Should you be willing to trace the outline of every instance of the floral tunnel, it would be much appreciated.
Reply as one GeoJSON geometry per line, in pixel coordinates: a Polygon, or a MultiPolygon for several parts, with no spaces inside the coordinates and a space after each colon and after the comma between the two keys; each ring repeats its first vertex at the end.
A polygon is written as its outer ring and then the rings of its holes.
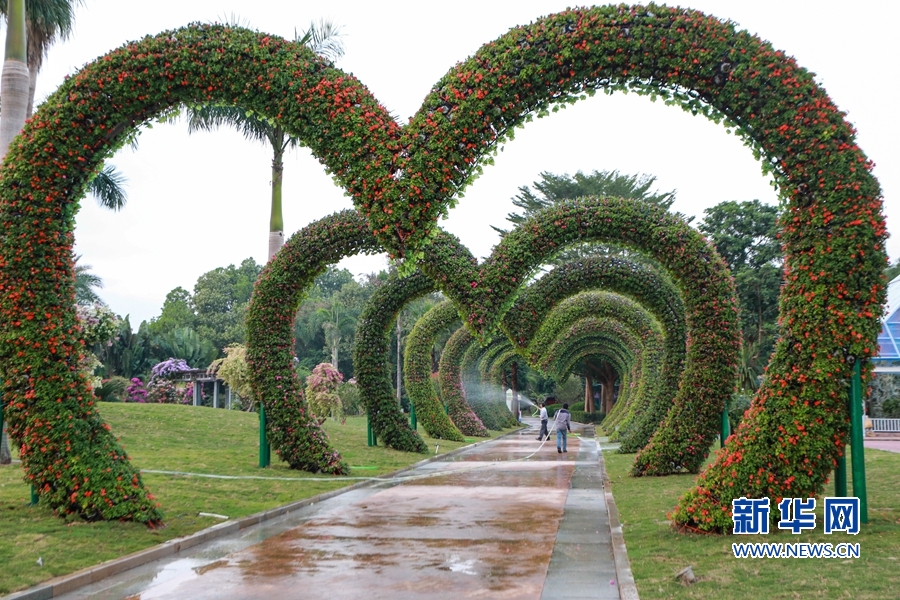
{"type": "MultiPolygon", "coordinates": [[[[605,418],[614,420],[619,429],[626,429],[635,413],[643,413],[656,404],[658,397],[665,393],[663,375],[667,366],[663,331],[657,320],[639,304],[625,297],[605,292],[583,292],[565,300],[550,311],[529,345],[529,349],[538,364],[550,355],[549,350],[564,328],[585,317],[610,318],[621,322],[628,327],[629,331],[642,341],[640,379],[636,381],[635,392],[628,397],[626,402],[617,402],[605,418]]],[[[558,372],[559,376],[564,377],[568,372],[558,372]]]]}
{"type": "Polygon", "coordinates": [[[437,282],[444,293],[460,307],[460,312],[475,332],[489,332],[498,325],[515,301],[517,292],[539,267],[567,246],[584,242],[615,243],[648,255],[658,262],[679,289],[685,306],[685,320],[689,337],[683,375],[693,385],[680,388],[665,419],[635,460],[635,473],[658,475],[684,471],[697,472],[718,432],[718,420],[726,400],[733,393],[740,342],[734,284],[722,260],[701,235],[675,216],[658,207],[638,201],[612,198],[584,198],[560,204],[542,211],[506,235],[482,265],[477,265],[470,253],[455,245],[428,246],[429,260],[419,262],[419,269],[437,282]]]}
{"type": "Polygon", "coordinates": [[[653,403],[626,428],[614,429],[621,412],[608,415],[600,427],[608,434],[621,442],[621,451],[629,453],[637,452],[646,444],[666,415],[671,406],[682,375],[686,349],[685,309],[679,291],[666,274],[643,262],[623,257],[603,256],[582,259],[556,267],[523,289],[500,326],[519,347],[529,352],[530,342],[548,313],[561,302],[584,291],[601,290],[615,293],[638,302],[663,326],[666,356],[663,366],[662,394],[655,397],[653,403]]]}

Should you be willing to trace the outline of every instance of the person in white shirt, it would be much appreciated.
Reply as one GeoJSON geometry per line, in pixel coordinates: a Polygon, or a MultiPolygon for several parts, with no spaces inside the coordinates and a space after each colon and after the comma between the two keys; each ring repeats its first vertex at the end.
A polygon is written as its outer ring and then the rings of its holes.
{"type": "Polygon", "coordinates": [[[545,436],[549,440],[548,421],[548,412],[546,408],[546,402],[541,402],[540,415],[541,427],[538,439],[537,440],[542,442],[545,436]]]}

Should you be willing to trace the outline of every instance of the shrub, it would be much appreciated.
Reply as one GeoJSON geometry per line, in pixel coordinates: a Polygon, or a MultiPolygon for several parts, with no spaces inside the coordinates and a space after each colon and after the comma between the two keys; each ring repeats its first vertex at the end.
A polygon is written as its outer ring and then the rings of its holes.
{"type": "Polygon", "coordinates": [[[130,383],[128,379],[120,376],[115,376],[103,381],[101,386],[94,388],[94,393],[98,400],[104,402],[125,402],[127,395],[127,389],[130,383]]]}
{"type": "Polygon", "coordinates": [[[126,402],[146,403],[148,394],[147,390],[144,388],[143,383],[139,378],[132,378],[131,381],[126,390],[126,402]]]}
{"type": "Polygon", "coordinates": [[[884,401],[882,404],[882,411],[886,418],[900,418],[900,397],[895,397],[884,401]]]}
{"type": "Polygon", "coordinates": [[[343,415],[341,399],[337,392],[338,387],[343,379],[342,375],[331,363],[320,363],[313,370],[310,376],[306,380],[306,397],[310,411],[322,420],[330,416],[342,423],[347,422],[343,415]]]}
{"type": "Polygon", "coordinates": [[[337,389],[337,393],[341,401],[343,411],[345,415],[361,415],[365,414],[365,407],[361,400],[359,389],[354,379],[352,379],[347,382],[341,383],[337,389]]]}

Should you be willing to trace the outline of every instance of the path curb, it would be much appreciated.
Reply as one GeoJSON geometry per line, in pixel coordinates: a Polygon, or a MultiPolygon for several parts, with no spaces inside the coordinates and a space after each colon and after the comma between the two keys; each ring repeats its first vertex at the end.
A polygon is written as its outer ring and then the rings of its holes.
{"type": "MultiPolygon", "coordinates": [[[[185,537],[173,539],[158,545],[123,556],[76,572],[51,579],[26,589],[4,596],[0,600],[47,600],[122,572],[177,553],[195,546],[244,529],[356,489],[377,485],[382,485],[386,482],[363,481],[290,503],[252,515],[218,524],[185,537]]],[[[429,463],[449,457],[478,446],[493,442],[519,432],[522,428],[517,428],[496,437],[466,445],[442,454],[436,455],[380,477],[392,478],[429,463]]]]}
{"type": "Polygon", "coordinates": [[[606,470],[602,451],[598,444],[598,460],[601,472],[602,482],[607,507],[612,546],[614,557],[620,600],[639,600],[638,592],[630,566],[618,511],[611,489],[611,481],[606,470]]]}

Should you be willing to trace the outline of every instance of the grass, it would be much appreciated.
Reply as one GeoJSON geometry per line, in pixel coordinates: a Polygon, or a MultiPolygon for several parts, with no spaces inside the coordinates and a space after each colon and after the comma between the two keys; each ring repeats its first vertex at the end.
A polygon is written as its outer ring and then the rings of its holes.
{"type": "MultiPolygon", "coordinates": [[[[238,518],[354,483],[290,470],[273,455],[273,465],[264,471],[258,468],[258,422],[256,414],[188,406],[103,403],[99,410],[126,448],[134,463],[144,469],[215,474],[302,478],[316,477],[319,481],[223,480],[144,474],[144,480],[166,512],[166,529],[152,531],[138,524],[118,522],[67,523],[42,506],[29,507],[30,489],[23,481],[20,465],[0,467],[0,594],[4,594],[175,538],[191,534],[221,521],[197,515],[203,511],[238,518]],[[36,564],[40,557],[44,566],[36,564]]],[[[375,476],[388,473],[422,460],[427,456],[391,450],[381,446],[367,448],[365,417],[349,417],[345,426],[329,420],[324,425],[333,443],[352,467],[353,476],[375,476]]],[[[424,437],[433,455],[437,443],[441,454],[479,440],[467,438],[465,443],[431,439],[424,437]]]]}
{"type": "Polygon", "coordinates": [[[687,598],[716,600],[852,598],[859,600],[881,600],[900,597],[900,454],[866,449],[866,469],[869,521],[855,537],[842,532],[824,536],[820,509],[816,530],[798,535],[780,531],[766,536],[727,536],[682,534],[672,529],[666,515],[676,504],[679,498],[694,482],[694,476],[678,476],[655,478],[634,478],[627,476],[634,456],[603,453],[619,511],[631,566],[642,600],[687,598]],[[860,544],[861,559],[735,559],[731,547],[732,542],[847,542],[860,544]],[[699,581],[689,587],[676,582],[674,574],[690,564],[699,581]]]}

